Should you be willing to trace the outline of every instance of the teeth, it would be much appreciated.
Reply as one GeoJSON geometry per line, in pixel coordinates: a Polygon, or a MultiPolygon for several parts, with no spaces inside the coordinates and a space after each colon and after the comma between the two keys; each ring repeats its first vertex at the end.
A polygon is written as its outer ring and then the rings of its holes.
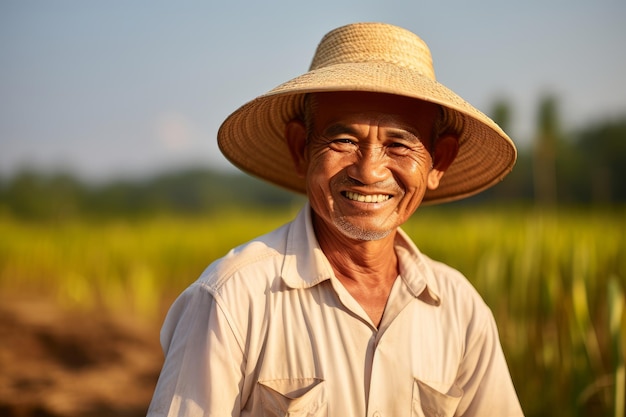
{"type": "Polygon", "coordinates": [[[357,193],[348,191],[345,194],[347,198],[354,201],[370,203],[378,203],[386,201],[390,198],[390,196],[381,194],[373,195],[364,195],[357,193]]]}

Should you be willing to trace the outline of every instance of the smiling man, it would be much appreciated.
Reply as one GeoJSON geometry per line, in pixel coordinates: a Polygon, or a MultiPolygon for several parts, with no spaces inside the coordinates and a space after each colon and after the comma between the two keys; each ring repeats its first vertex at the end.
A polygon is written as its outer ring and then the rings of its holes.
{"type": "Polygon", "coordinates": [[[522,416],[501,348],[493,314],[460,272],[424,256],[400,228],[423,202],[434,203],[450,201],[470,196],[496,183],[512,169],[516,155],[514,144],[495,123],[435,80],[429,50],[420,38],[399,27],[375,23],[362,23],[340,27],[323,37],[309,71],[241,107],[224,122],[217,136],[222,152],[235,164],[247,172],[294,191],[306,193],[308,202],[293,222],[240,247],[213,263],[173,304],[162,329],[161,340],[166,358],[148,414],[152,416],[522,416]]]}

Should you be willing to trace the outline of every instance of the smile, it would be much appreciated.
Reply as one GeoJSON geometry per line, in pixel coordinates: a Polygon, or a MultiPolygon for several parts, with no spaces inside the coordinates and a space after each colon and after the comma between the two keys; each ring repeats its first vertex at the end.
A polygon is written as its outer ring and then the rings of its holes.
{"type": "Polygon", "coordinates": [[[349,191],[343,193],[345,197],[353,201],[363,202],[368,203],[381,203],[386,201],[390,199],[390,195],[379,194],[369,195],[365,195],[349,191]]]}

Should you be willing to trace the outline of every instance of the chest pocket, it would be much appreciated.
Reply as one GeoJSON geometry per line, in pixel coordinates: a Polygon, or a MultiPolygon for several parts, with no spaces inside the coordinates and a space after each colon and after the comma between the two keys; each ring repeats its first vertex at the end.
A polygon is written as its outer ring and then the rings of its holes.
{"type": "Polygon", "coordinates": [[[412,405],[413,407],[412,417],[449,417],[453,416],[458,406],[463,395],[463,391],[458,386],[454,385],[451,387],[447,394],[442,393],[422,381],[414,380],[412,405]]]}
{"type": "Polygon", "coordinates": [[[304,378],[301,379],[267,380],[258,382],[258,387],[262,405],[264,417],[322,417],[328,415],[327,401],[324,380],[315,378],[304,378]]]}

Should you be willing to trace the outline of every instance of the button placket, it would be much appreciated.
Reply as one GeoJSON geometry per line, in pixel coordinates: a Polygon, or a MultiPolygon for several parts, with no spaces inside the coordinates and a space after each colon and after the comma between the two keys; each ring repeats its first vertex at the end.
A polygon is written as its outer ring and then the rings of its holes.
{"type": "Polygon", "coordinates": [[[372,347],[373,351],[372,360],[369,391],[368,404],[368,410],[374,410],[370,413],[367,413],[372,417],[381,417],[384,415],[380,410],[380,405],[384,403],[384,398],[380,398],[386,391],[384,386],[379,386],[379,384],[383,384],[384,378],[384,371],[378,348],[380,343],[380,332],[375,332],[372,336],[372,347]]]}

